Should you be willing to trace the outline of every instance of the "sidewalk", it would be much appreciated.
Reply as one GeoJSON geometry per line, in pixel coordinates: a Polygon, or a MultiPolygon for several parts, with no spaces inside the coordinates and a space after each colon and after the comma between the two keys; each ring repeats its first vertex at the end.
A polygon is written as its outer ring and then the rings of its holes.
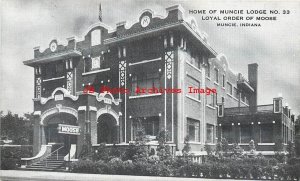
{"type": "Polygon", "coordinates": [[[174,181],[187,181],[185,180],[192,181],[203,181],[207,180],[211,181],[230,180],[238,181],[240,180],[232,179],[218,179],[196,178],[187,178],[167,177],[163,177],[143,176],[139,176],[117,175],[111,175],[89,174],[70,173],[58,172],[53,172],[35,171],[31,171],[9,170],[0,170],[0,181],[25,180],[41,180],[45,181],[48,180],[57,180],[80,181],[96,181],[94,180],[101,181],[120,181],[118,180],[127,181],[139,181],[143,180],[152,181],[165,181],[169,180],[174,181]]]}

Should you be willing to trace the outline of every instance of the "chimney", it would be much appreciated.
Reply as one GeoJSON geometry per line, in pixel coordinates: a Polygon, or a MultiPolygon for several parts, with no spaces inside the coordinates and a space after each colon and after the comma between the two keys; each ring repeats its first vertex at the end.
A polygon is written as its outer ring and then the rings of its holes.
{"type": "Polygon", "coordinates": [[[252,112],[256,112],[257,110],[257,94],[258,78],[258,64],[256,63],[252,63],[254,64],[248,64],[248,79],[251,86],[254,90],[254,92],[250,94],[249,99],[249,103],[250,111],[252,112]]]}
{"type": "Polygon", "coordinates": [[[283,99],[281,95],[278,96],[280,97],[273,98],[273,112],[276,113],[281,113],[283,110],[282,99],[283,99]]]}

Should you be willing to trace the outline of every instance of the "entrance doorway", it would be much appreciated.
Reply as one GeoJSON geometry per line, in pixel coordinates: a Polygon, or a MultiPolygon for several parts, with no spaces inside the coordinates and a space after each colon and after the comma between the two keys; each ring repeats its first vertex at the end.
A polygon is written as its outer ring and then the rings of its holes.
{"type": "Polygon", "coordinates": [[[109,114],[101,114],[103,115],[99,116],[97,124],[97,143],[104,143],[109,144],[118,143],[118,127],[117,122],[113,116],[109,114]]]}
{"type": "Polygon", "coordinates": [[[52,116],[45,121],[46,125],[44,128],[45,134],[46,144],[50,144],[54,145],[53,148],[58,148],[62,146],[64,146],[64,149],[63,147],[62,152],[67,153],[70,148],[69,147],[70,143],[71,144],[76,144],[77,140],[77,136],[73,135],[70,135],[62,134],[58,133],[58,124],[77,125],[76,122],[76,117],[75,117],[72,115],[65,113],[59,113],[52,116]]]}

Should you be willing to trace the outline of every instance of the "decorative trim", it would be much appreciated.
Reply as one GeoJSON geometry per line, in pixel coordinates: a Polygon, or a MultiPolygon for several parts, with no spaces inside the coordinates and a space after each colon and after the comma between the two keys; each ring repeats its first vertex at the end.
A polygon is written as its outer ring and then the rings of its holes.
{"type": "Polygon", "coordinates": [[[174,52],[172,51],[168,51],[170,52],[166,52],[165,55],[165,61],[166,71],[166,75],[167,79],[171,79],[172,77],[172,71],[174,56],[174,52]]]}
{"type": "Polygon", "coordinates": [[[141,95],[133,96],[129,96],[129,99],[143,98],[150,97],[159,96],[163,94],[161,93],[156,93],[154,94],[149,94],[141,95]]]}
{"type": "Polygon", "coordinates": [[[46,98],[41,97],[40,99],[34,99],[34,101],[36,101],[40,100],[41,105],[42,104],[46,104],[49,100],[54,99],[54,96],[57,91],[62,91],[64,95],[64,97],[66,97],[70,98],[74,101],[77,101],[79,97],[78,96],[74,96],[69,93],[69,91],[64,88],[59,87],[55,89],[52,93],[50,97],[46,98]]]}
{"type": "Polygon", "coordinates": [[[109,71],[110,71],[110,68],[106,68],[104,69],[103,69],[92,71],[82,73],[83,77],[85,75],[88,75],[102,72],[109,71]]]}
{"type": "Polygon", "coordinates": [[[77,118],[75,119],[78,120],[78,111],[76,109],[69,107],[65,107],[60,105],[56,105],[56,107],[51,108],[43,112],[43,115],[42,113],[41,118],[40,125],[44,125],[44,121],[48,116],[58,113],[67,113],[72,115],[77,118]]]}
{"type": "Polygon", "coordinates": [[[271,146],[275,145],[275,143],[256,143],[260,146],[271,146]]]}
{"type": "Polygon", "coordinates": [[[161,60],[160,56],[159,58],[147,60],[145,60],[138,62],[134,63],[130,63],[127,65],[132,66],[140,64],[148,63],[161,60]]]}
{"type": "Polygon", "coordinates": [[[238,145],[246,146],[250,144],[248,143],[238,143],[238,145]]]}
{"type": "Polygon", "coordinates": [[[97,111],[96,117],[97,121],[101,115],[106,113],[112,115],[115,119],[117,123],[118,127],[119,125],[119,115],[113,110],[108,106],[104,107],[106,108],[102,108],[97,111]]]}
{"type": "Polygon", "coordinates": [[[190,141],[189,144],[200,145],[203,143],[201,142],[190,141]]]}
{"type": "Polygon", "coordinates": [[[163,30],[165,30],[172,27],[175,27],[182,24],[181,22],[176,22],[174,23],[168,24],[160,27],[160,28],[155,29],[151,29],[140,32],[138,32],[131,34],[127,36],[117,37],[109,38],[105,40],[104,39],[104,44],[109,44],[132,38],[137,37],[141,35],[147,34],[160,31],[163,30]]]}
{"type": "Polygon", "coordinates": [[[97,111],[97,108],[93,106],[89,106],[89,110],[92,111],[97,111]]]}
{"type": "Polygon", "coordinates": [[[34,111],[33,115],[38,116],[42,115],[41,114],[41,111],[34,111]]]}
{"type": "Polygon", "coordinates": [[[56,80],[62,79],[66,77],[64,76],[60,76],[62,77],[57,77],[49,79],[44,79],[43,82],[51,81],[56,80]]]}
{"type": "Polygon", "coordinates": [[[97,95],[99,96],[95,95],[96,96],[96,100],[99,102],[104,101],[104,103],[108,103],[106,102],[108,98],[105,98],[106,95],[109,95],[111,98],[111,102],[115,104],[115,105],[119,105],[119,101],[120,102],[118,99],[114,99],[113,95],[109,92],[105,91],[104,92],[99,94],[97,95]]]}
{"type": "Polygon", "coordinates": [[[78,109],[78,111],[86,111],[86,106],[79,106],[78,109]]]}
{"type": "Polygon", "coordinates": [[[174,10],[178,10],[182,12],[183,14],[185,10],[183,8],[180,4],[176,4],[178,5],[174,5],[170,7],[166,8],[166,11],[170,12],[170,11],[174,10]]]}
{"type": "Polygon", "coordinates": [[[73,95],[73,72],[71,71],[69,72],[67,72],[67,89],[71,95],[72,93],[73,95]]]}

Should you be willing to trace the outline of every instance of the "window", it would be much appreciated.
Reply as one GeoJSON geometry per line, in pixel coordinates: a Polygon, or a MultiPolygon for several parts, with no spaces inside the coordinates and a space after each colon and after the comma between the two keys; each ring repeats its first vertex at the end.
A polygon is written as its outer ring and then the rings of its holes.
{"type": "Polygon", "coordinates": [[[251,140],[251,128],[253,128],[249,125],[241,125],[240,128],[240,143],[249,143],[251,140]]]}
{"type": "Polygon", "coordinates": [[[155,88],[160,88],[159,75],[158,73],[142,73],[144,74],[134,75],[133,75],[131,83],[131,95],[140,95],[149,94],[147,90],[145,93],[140,93],[137,91],[136,91],[139,87],[140,89],[144,88],[146,89],[155,88]]]}
{"type": "Polygon", "coordinates": [[[232,85],[231,83],[227,82],[228,92],[231,96],[233,94],[232,85]]]}
{"type": "Polygon", "coordinates": [[[199,69],[201,68],[201,62],[198,55],[194,53],[192,53],[191,58],[190,60],[189,58],[190,63],[199,69]]]}
{"type": "Polygon", "coordinates": [[[215,95],[216,94],[212,93],[206,97],[206,104],[213,107],[215,106],[215,95]]]}
{"type": "Polygon", "coordinates": [[[187,133],[189,137],[190,141],[196,142],[200,142],[200,121],[189,118],[187,120],[187,133]]]}
{"type": "Polygon", "coordinates": [[[99,29],[92,31],[91,36],[91,46],[93,46],[101,44],[101,30],[99,29]]]}
{"type": "Polygon", "coordinates": [[[222,104],[221,104],[219,105],[218,106],[218,117],[223,117],[224,115],[224,108],[222,104]]]}
{"type": "Polygon", "coordinates": [[[225,75],[223,73],[222,78],[222,87],[225,88],[225,75]]]}
{"type": "Polygon", "coordinates": [[[207,66],[206,76],[210,78],[210,63],[208,63],[207,66]]]}
{"type": "Polygon", "coordinates": [[[103,68],[103,64],[104,62],[103,57],[99,56],[98,57],[88,58],[87,58],[83,61],[85,61],[85,72],[87,72],[103,68]]]}
{"type": "Polygon", "coordinates": [[[143,129],[145,133],[150,139],[154,139],[155,141],[157,134],[158,136],[159,128],[159,117],[157,116],[153,116],[151,117],[146,117],[136,118],[133,120],[132,127],[133,128],[132,131],[133,140],[136,140],[138,132],[138,131],[143,129]]]}
{"type": "Polygon", "coordinates": [[[187,95],[189,95],[191,97],[196,98],[194,99],[200,100],[200,94],[197,92],[193,92],[189,89],[192,89],[189,87],[192,87],[194,89],[199,89],[200,87],[200,82],[197,80],[189,76],[187,76],[187,80],[186,83],[187,81],[186,85],[187,83],[186,87],[187,91],[186,89],[187,95]]]}
{"type": "Polygon", "coordinates": [[[260,143],[273,143],[273,125],[271,124],[260,124],[260,143]]]}
{"type": "Polygon", "coordinates": [[[222,124],[222,134],[223,138],[225,138],[228,142],[229,143],[233,143],[234,140],[233,135],[233,130],[231,125],[225,125],[223,126],[222,124]]]}
{"type": "Polygon", "coordinates": [[[101,60],[100,62],[100,57],[95,57],[91,59],[92,61],[92,68],[91,66],[92,70],[95,69],[100,69],[101,62],[100,64],[101,60]]]}
{"type": "Polygon", "coordinates": [[[201,62],[198,55],[197,57],[196,55],[195,60],[195,65],[199,70],[201,67],[201,62]]]}
{"type": "Polygon", "coordinates": [[[62,76],[64,72],[63,71],[63,65],[65,64],[61,63],[58,63],[54,66],[56,66],[55,71],[57,77],[60,76],[62,76]]]}
{"type": "Polygon", "coordinates": [[[215,79],[216,83],[219,83],[219,73],[218,75],[219,71],[217,68],[214,69],[215,73],[215,79]]]}
{"type": "Polygon", "coordinates": [[[45,76],[44,79],[49,79],[63,76],[64,74],[64,63],[62,61],[58,62],[50,63],[44,66],[43,69],[44,69],[43,72],[44,74],[43,75],[45,76]]]}
{"type": "Polygon", "coordinates": [[[236,87],[234,87],[233,97],[234,96],[236,98],[238,98],[238,91],[236,87]]]}
{"type": "Polygon", "coordinates": [[[206,127],[206,142],[209,143],[213,143],[214,141],[214,126],[210,124],[207,124],[206,127]]]}

